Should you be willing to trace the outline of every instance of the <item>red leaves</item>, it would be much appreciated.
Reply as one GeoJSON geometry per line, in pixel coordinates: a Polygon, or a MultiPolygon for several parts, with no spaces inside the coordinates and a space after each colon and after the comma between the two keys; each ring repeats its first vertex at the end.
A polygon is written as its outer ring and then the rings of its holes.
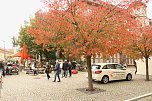
{"type": "Polygon", "coordinates": [[[67,42],[68,41],[71,41],[72,39],[70,35],[66,37],[67,42]]]}
{"type": "Polygon", "coordinates": [[[128,46],[130,46],[128,49],[129,54],[133,56],[142,58],[143,57],[150,56],[152,52],[152,27],[150,26],[142,26],[144,27],[139,27],[135,29],[137,30],[133,31],[133,33],[129,42],[129,39],[128,42],[129,43],[128,46]]]}
{"type": "MultiPolygon", "coordinates": [[[[52,3],[47,2],[48,5],[49,3],[49,8],[48,12],[44,12],[40,11],[36,13],[36,18],[32,20],[31,25],[31,29],[30,27],[29,31],[32,35],[36,37],[38,43],[51,44],[55,44],[56,47],[61,46],[65,48],[65,52],[63,53],[67,54],[67,53],[71,56],[76,56],[76,54],[94,54],[98,53],[98,54],[102,53],[102,54],[106,53],[108,55],[112,55],[119,51],[117,50],[122,50],[126,47],[125,46],[129,45],[128,40],[131,40],[126,36],[130,35],[131,38],[131,36],[137,26],[136,22],[133,16],[131,16],[129,10],[124,7],[128,7],[131,0],[127,3],[124,3],[125,0],[122,0],[123,3],[118,6],[110,4],[109,2],[104,2],[98,1],[98,4],[95,3],[91,4],[87,4],[86,2],[78,1],[73,0],[68,2],[65,0],[59,1],[61,0],[57,0],[56,2],[49,1],[52,3]],[[102,6],[100,6],[100,3],[102,3],[102,6]]],[[[137,24],[140,25],[141,27],[141,24],[137,24]]]]}

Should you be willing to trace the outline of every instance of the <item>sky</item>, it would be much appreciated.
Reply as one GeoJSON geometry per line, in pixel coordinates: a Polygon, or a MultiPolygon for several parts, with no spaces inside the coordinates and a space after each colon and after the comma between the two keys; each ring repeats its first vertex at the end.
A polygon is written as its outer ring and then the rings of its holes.
{"type": "Polygon", "coordinates": [[[148,4],[147,5],[147,14],[148,18],[152,19],[152,0],[149,0],[148,4]]]}
{"type": "Polygon", "coordinates": [[[29,18],[34,16],[35,12],[39,10],[39,9],[42,8],[42,4],[43,5],[41,1],[40,3],[40,0],[0,0],[0,47],[3,48],[4,46],[4,40],[5,42],[5,46],[8,50],[8,48],[12,48],[12,44],[11,39],[14,35],[16,37],[20,34],[18,34],[20,27],[24,25],[24,21],[29,21],[29,18]]]}
{"type": "MultiPolygon", "coordinates": [[[[18,34],[20,27],[24,25],[24,21],[29,21],[29,18],[33,17],[36,11],[37,11],[43,7],[42,1],[41,3],[40,0],[0,0],[0,47],[3,48],[5,42],[5,48],[7,49],[12,48],[12,44],[11,39],[14,35],[16,37],[20,34],[18,34]]],[[[147,5],[148,7],[147,12],[148,12],[147,16],[150,18],[152,18],[152,0],[150,0],[149,4],[147,5]]]]}

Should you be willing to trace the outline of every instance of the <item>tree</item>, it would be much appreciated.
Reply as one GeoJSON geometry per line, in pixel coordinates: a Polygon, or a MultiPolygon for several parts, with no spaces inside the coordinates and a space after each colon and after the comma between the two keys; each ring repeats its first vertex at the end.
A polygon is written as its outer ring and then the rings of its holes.
{"type": "Polygon", "coordinates": [[[102,1],[95,2],[80,0],[62,0],[62,2],[59,0],[50,2],[52,1],[44,2],[49,5],[49,9],[48,12],[44,12],[40,11],[36,13],[36,15],[35,20],[31,20],[31,26],[29,30],[30,34],[36,38],[38,44],[43,43],[44,43],[44,45],[48,44],[53,44],[56,49],[63,47],[64,51],[64,54],[67,54],[72,57],[75,56],[82,56],[82,55],[86,58],[87,62],[88,82],[89,87],[88,89],[89,91],[93,91],[92,75],[91,68],[91,57],[94,56],[103,54],[106,56],[110,56],[120,51],[122,51],[123,47],[125,46],[124,41],[127,37],[123,36],[127,36],[129,32],[128,29],[133,26],[136,26],[136,22],[134,19],[127,10],[126,8],[130,2],[126,3],[118,3],[120,4],[116,5],[109,4],[113,1],[109,2],[100,2],[102,1]]]}
{"type": "Polygon", "coordinates": [[[137,59],[141,58],[141,60],[144,56],[144,58],[146,62],[145,61],[146,65],[145,63],[146,67],[146,80],[149,81],[149,74],[148,67],[149,69],[148,64],[148,60],[149,58],[152,54],[152,26],[142,26],[144,27],[135,28],[137,29],[132,31],[132,35],[130,35],[130,40],[128,40],[128,46],[126,48],[128,53],[126,54],[128,54],[137,58],[137,59]]]}
{"type": "Polygon", "coordinates": [[[18,41],[16,37],[14,36],[12,37],[12,41],[13,47],[14,47],[18,45],[18,41]]]}
{"type": "Polygon", "coordinates": [[[25,26],[20,28],[20,30],[18,38],[19,46],[22,47],[24,43],[25,42],[27,46],[27,49],[28,53],[32,53],[30,52],[35,49],[36,48],[34,48],[36,44],[35,44],[33,36],[32,38],[31,35],[25,30],[29,27],[26,25],[25,26]]]}
{"type": "Polygon", "coordinates": [[[20,28],[19,36],[18,37],[18,42],[20,43],[18,43],[20,47],[22,47],[24,42],[26,43],[27,47],[27,52],[31,55],[33,55],[33,59],[36,54],[40,55],[44,52],[43,51],[41,47],[41,45],[37,45],[35,42],[35,38],[31,36],[27,30],[29,26],[29,25],[26,24],[20,28]]]}

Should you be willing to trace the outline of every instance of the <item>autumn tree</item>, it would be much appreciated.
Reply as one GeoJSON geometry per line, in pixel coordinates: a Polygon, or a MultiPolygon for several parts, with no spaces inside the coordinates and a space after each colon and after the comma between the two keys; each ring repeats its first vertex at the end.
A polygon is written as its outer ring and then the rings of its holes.
{"type": "Polygon", "coordinates": [[[130,55],[136,57],[136,59],[142,59],[144,57],[146,65],[146,80],[149,81],[149,73],[148,68],[149,70],[148,64],[148,60],[149,58],[152,54],[152,26],[145,26],[137,28],[132,31],[132,35],[128,36],[130,37],[130,40],[128,40],[128,46],[126,48],[128,53],[125,53],[130,55]]]}
{"type": "Polygon", "coordinates": [[[18,45],[18,41],[16,37],[14,36],[13,35],[12,40],[13,47],[16,47],[18,45]]]}
{"type": "MultiPolygon", "coordinates": [[[[34,54],[34,51],[32,50],[35,50],[36,44],[34,40],[35,40],[34,37],[33,37],[29,34],[30,33],[26,31],[28,27],[26,24],[20,28],[18,39],[18,44],[22,49],[23,44],[26,43],[27,47],[27,52],[32,55],[34,54]]],[[[36,53],[36,52],[35,51],[35,53],[36,53]]]]}
{"type": "Polygon", "coordinates": [[[136,22],[132,16],[131,17],[130,12],[126,9],[130,3],[130,1],[124,3],[123,1],[116,4],[117,3],[108,2],[104,2],[98,1],[94,2],[90,0],[87,1],[83,0],[63,0],[49,1],[45,0],[45,3],[49,6],[49,10],[45,12],[41,11],[37,12],[36,15],[35,20],[31,20],[31,26],[29,30],[32,36],[36,37],[37,42],[38,44],[43,43],[45,45],[49,44],[53,44],[56,49],[63,47],[64,51],[63,55],[64,54],[69,54],[69,56],[82,56],[82,55],[86,58],[87,62],[88,82],[89,87],[88,89],[89,91],[93,91],[92,75],[91,68],[91,57],[94,56],[103,54],[107,56],[111,56],[118,52],[122,50],[125,45],[124,40],[127,39],[127,35],[130,33],[128,29],[133,26],[136,26],[136,22]]]}
{"type": "Polygon", "coordinates": [[[151,35],[152,37],[152,26],[149,25],[147,21],[148,21],[146,14],[146,4],[140,1],[136,1],[131,4],[130,5],[128,9],[129,11],[130,9],[131,14],[138,23],[136,24],[138,25],[130,28],[129,27],[130,35],[128,35],[128,40],[125,40],[126,44],[126,51],[125,53],[130,56],[134,58],[135,59],[143,59],[143,58],[145,59],[146,71],[146,80],[149,81],[149,77],[148,64],[148,60],[152,53],[152,46],[151,42],[152,38],[151,35]]]}
{"type": "MultiPolygon", "coordinates": [[[[29,53],[35,57],[32,58],[38,58],[34,56],[40,55],[40,61],[42,61],[42,56],[44,56],[47,60],[54,59],[55,59],[55,52],[54,54],[53,50],[50,49],[54,48],[50,45],[47,45],[44,49],[43,47],[43,43],[42,43],[38,45],[36,44],[35,39],[35,38],[31,36],[27,30],[29,26],[27,25],[29,24],[23,24],[25,25],[21,27],[19,33],[18,39],[17,41],[20,47],[22,47],[24,42],[26,43],[27,47],[27,49],[28,53],[29,53]]],[[[13,41],[14,43],[14,40],[13,41]]]]}

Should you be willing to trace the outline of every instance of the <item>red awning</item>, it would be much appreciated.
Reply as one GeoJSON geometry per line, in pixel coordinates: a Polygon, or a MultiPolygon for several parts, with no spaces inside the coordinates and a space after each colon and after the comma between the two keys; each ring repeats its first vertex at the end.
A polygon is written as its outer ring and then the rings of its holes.
{"type": "MultiPolygon", "coordinates": [[[[21,57],[22,56],[22,52],[19,52],[17,53],[11,56],[14,57],[21,57]]],[[[32,57],[30,55],[26,53],[25,56],[25,58],[32,57]]]]}
{"type": "Polygon", "coordinates": [[[13,55],[11,56],[14,57],[21,57],[21,52],[19,52],[13,55]]]}
{"type": "Polygon", "coordinates": [[[20,62],[21,60],[21,64],[22,63],[24,59],[28,59],[28,58],[32,59],[32,58],[26,51],[26,44],[24,42],[23,46],[22,51],[17,53],[12,56],[13,57],[21,57],[20,62]]]}

